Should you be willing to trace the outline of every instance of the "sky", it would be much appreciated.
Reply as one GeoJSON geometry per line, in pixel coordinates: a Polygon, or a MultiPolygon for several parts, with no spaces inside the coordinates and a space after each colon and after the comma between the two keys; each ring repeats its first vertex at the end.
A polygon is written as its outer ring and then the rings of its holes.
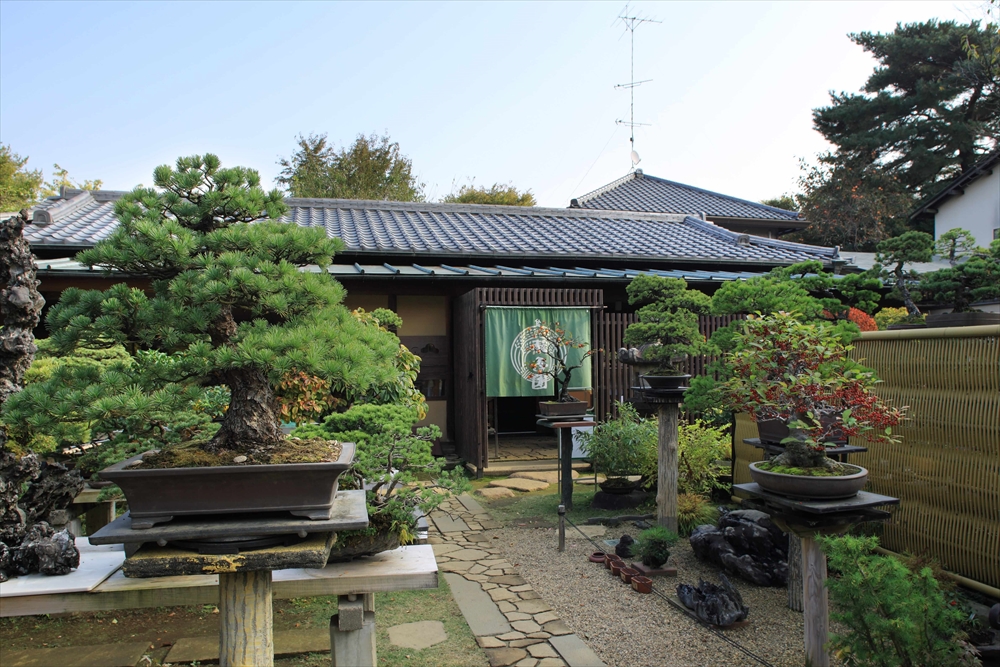
{"type": "MultiPolygon", "coordinates": [[[[257,168],[265,186],[273,186],[280,158],[292,155],[299,134],[326,133],[334,145],[349,145],[358,134],[388,133],[412,162],[429,200],[438,200],[463,184],[511,183],[519,189],[531,189],[540,205],[559,207],[630,172],[629,130],[615,121],[629,118],[629,92],[614,87],[630,80],[630,38],[619,20],[624,2],[470,3],[0,2],[0,140],[50,178],[54,162],[67,169],[74,180],[103,179],[105,189],[126,190],[150,181],[153,168],[184,155],[213,152],[226,164],[257,168]]],[[[858,92],[876,62],[848,38],[849,32],[890,32],[896,24],[934,19],[965,21],[983,16],[982,2],[927,2],[634,2],[627,13],[659,21],[640,25],[635,32],[635,80],[652,79],[635,89],[635,120],[650,125],[636,129],[635,146],[644,173],[755,201],[795,191],[801,162],[830,147],[812,127],[811,109],[829,103],[830,91],[858,92]]]]}

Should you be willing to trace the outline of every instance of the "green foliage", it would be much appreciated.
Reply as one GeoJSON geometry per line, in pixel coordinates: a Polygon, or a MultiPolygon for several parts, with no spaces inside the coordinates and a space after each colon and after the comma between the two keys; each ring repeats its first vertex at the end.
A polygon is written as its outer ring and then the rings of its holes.
{"type": "Polygon", "coordinates": [[[25,168],[29,157],[22,157],[11,150],[9,146],[0,143],[0,212],[10,212],[17,211],[30,206],[37,200],[37,194],[43,180],[43,176],[40,170],[29,170],[25,168]]]}
{"type": "Polygon", "coordinates": [[[879,62],[859,94],[832,94],[832,105],[813,110],[814,127],[836,147],[837,159],[874,165],[885,174],[898,179],[907,192],[927,195],[935,191],[939,184],[972,167],[995,145],[995,138],[1000,135],[1000,73],[981,60],[967,58],[963,42],[980,47],[996,45],[996,36],[984,31],[976,20],[966,25],[932,19],[922,23],[900,24],[888,34],[863,32],[849,37],[879,62]]]}
{"type": "Polygon", "coordinates": [[[718,508],[711,504],[708,498],[700,495],[680,493],[677,498],[678,514],[678,532],[681,537],[688,537],[698,526],[709,524],[715,525],[719,517],[718,508]]]}
{"type": "Polygon", "coordinates": [[[633,549],[633,556],[641,559],[643,563],[649,567],[658,567],[667,562],[670,555],[669,549],[680,540],[677,534],[662,526],[655,526],[639,533],[636,544],[633,549]]]}
{"type": "Polygon", "coordinates": [[[975,237],[967,230],[960,228],[954,228],[940,235],[934,245],[934,253],[943,258],[953,267],[963,258],[973,253],[977,249],[975,237]]]}
{"type": "Polygon", "coordinates": [[[905,307],[899,307],[895,308],[891,307],[889,308],[883,308],[874,315],[875,320],[879,330],[886,330],[891,325],[904,322],[909,318],[909,313],[905,307]]]}
{"type": "Polygon", "coordinates": [[[761,200],[760,203],[764,205],[788,211],[797,212],[798,210],[798,204],[796,201],[794,196],[789,194],[784,194],[780,196],[773,198],[761,200]]]}
{"type": "Polygon", "coordinates": [[[53,196],[60,194],[62,188],[89,190],[100,190],[103,183],[101,179],[90,180],[86,180],[81,183],[74,182],[70,179],[68,170],[65,169],[54,163],[52,180],[43,184],[40,192],[42,198],[53,196]]]}
{"type": "Polygon", "coordinates": [[[457,193],[453,192],[445,196],[441,201],[445,203],[516,206],[536,206],[536,200],[530,189],[520,192],[511,184],[496,183],[489,187],[476,187],[474,183],[461,186],[457,193]]]}
{"type": "Polygon", "coordinates": [[[875,262],[881,266],[881,275],[885,280],[893,285],[893,291],[889,294],[903,301],[910,317],[920,316],[920,312],[914,301],[919,297],[919,293],[913,293],[920,274],[906,266],[911,264],[931,261],[934,242],[933,237],[927,233],[916,231],[910,231],[896,237],[879,242],[875,262]]]}
{"type": "Polygon", "coordinates": [[[693,424],[680,423],[678,427],[678,450],[679,454],[678,469],[678,492],[683,494],[710,495],[713,489],[725,487],[718,480],[720,469],[716,462],[731,458],[731,439],[727,432],[727,426],[713,427],[697,419],[693,424]]]}
{"type": "Polygon", "coordinates": [[[920,293],[933,303],[950,305],[956,313],[974,311],[970,304],[980,301],[1000,298],[1000,260],[984,253],[977,253],[963,262],[956,265],[920,276],[920,293]]]}
{"type": "Polygon", "coordinates": [[[401,153],[398,142],[392,142],[388,136],[359,135],[350,147],[336,150],[327,145],[327,135],[298,136],[298,149],[290,158],[278,160],[282,169],[277,180],[294,197],[405,201],[423,201],[423,186],[412,172],[412,161],[401,153]]]}
{"type": "Polygon", "coordinates": [[[954,667],[979,664],[978,659],[967,657],[961,631],[962,613],[948,604],[929,566],[914,573],[894,558],[873,553],[878,544],[877,537],[817,537],[827,557],[830,570],[839,572],[839,576],[827,578],[832,603],[831,618],[849,628],[846,634],[831,634],[830,643],[833,652],[846,665],[872,667],[954,667]]]}
{"type": "MultiPolygon", "coordinates": [[[[714,378],[707,376],[696,376],[691,378],[688,389],[684,392],[682,409],[711,427],[716,428],[728,429],[732,421],[732,412],[725,407],[721,392],[714,378]]],[[[711,370],[716,369],[721,365],[717,362],[712,364],[711,370]]]]}
{"type": "Polygon", "coordinates": [[[658,446],[657,421],[640,418],[634,407],[627,403],[617,403],[618,417],[598,424],[591,433],[581,433],[582,447],[597,471],[603,473],[609,478],[618,478],[634,475],[644,475],[649,485],[655,481],[657,468],[658,446]]]}
{"type": "Polygon", "coordinates": [[[631,346],[647,346],[642,352],[643,359],[658,364],[656,372],[667,375],[683,375],[680,365],[688,356],[714,353],[715,348],[705,340],[698,327],[698,315],[708,313],[711,300],[707,295],[696,290],[688,290],[686,280],[642,274],[632,280],[626,288],[630,305],[642,305],[636,312],[638,322],[629,325],[625,332],[624,343],[631,346]]]}
{"type": "Polygon", "coordinates": [[[537,321],[537,323],[526,330],[525,338],[531,342],[529,350],[535,359],[528,364],[529,373],[526,378],[530,379],[537,375],[547,376],[553,378],[555,387],[554,392],[555,401],[570,402],[574,400],[569,393],[573,371],[583,366],[598,350],[591,349],[581,354],[577,364],[569,363],[569,353],[573,350],[582,350],[590,346],[586,343],[575,339],[572,334],[561,327],[559,322],[550,323],[537,321]]]}

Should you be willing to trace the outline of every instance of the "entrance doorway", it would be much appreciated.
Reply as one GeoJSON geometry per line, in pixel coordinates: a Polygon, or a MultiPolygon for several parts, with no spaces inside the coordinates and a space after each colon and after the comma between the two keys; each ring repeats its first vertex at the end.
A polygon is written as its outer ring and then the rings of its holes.
{"type": "Polygon", "coordinates": [[[537,426],[538,401],[537,397],[498,397],[489,399],[488,407],[489,415],[489,461],[494,462],[541,460],[558,458],[558,439],[552,430],[537,426]]]}

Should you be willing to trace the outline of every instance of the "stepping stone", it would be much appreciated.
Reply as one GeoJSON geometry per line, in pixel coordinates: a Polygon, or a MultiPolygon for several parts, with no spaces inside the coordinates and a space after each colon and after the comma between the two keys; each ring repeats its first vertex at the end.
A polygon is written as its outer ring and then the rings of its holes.
{"type": "Polygon", "coordinates": [[[553,637],[548,641],[558,652],[564,661],[571,667],[608,667],[576,634],[569,634],[564,636],[553,637]]]}
{"type": "Polygon", "coordinates": [[[457,499],[465,509],[474,514],[487,514],[486,510],[474,499],[467,494],[462,494],[457,497],[457,499]]]}
{"type": "Polygon", "coordinates": [[[453,519],[446,515],[435,515],[433,518],[435,524],[441,533],[460,532],[467,532],[469,529],[468,525],[461,519],[453,519]]]}
{"type": "Polygon", "coordinates": [[[506,646],[504,642],[494,637],[487,636],[485,637],[476,637],[476,641],[481,648],[501,648],[506,646]]]}
{"type": "MultiPolygon", "coordinates": [[[[330,653],[330,637],[328,628],[316,628],[318,629],[275,632],[273,638],[275,655],[292,655],[306,653],[330,653]]],[[[174,643],[166,657],[165,662],[172,663],[181,663],[215,661],[219,660],[219,636],[200,637],[182,638],[174,643]]]]}
{"type": "MultiPolygon", "coordinates": [[[[595,479],[593,475],[589,475],[586,477],[576,479],[575,483],[585,485],[595,485],[595,479]]],[[[596,482],[598,484],[606,481],[605,475],[598,475],[596,482]]]]}
{"type": "Polygon", "coordinates": [[[439,563],[439,570],[446,572],[466,572],[476,564],[471,561],[448,561],[450,562],[439,563]]]}
{"type": "Polygon", "coordinates": [[[572,630],[567,626],[563,620],[557,619],[544,624],[543,626],[543,630],[555,636],[568,635],[572,633],[572,630]]]}
{"type": "MultiPolygon", "coordinates": [[[[556,484],[559,480],[559,471],[524,471],[522,472],[516,472],[510,475],[510,478],[534,480],[544,482],[548,484],[556,484]]],[[[579,473],[574,470],[571,477],[576,480],[579,476],[579,473]]]]}
{"type": "Polygon", "coordinates": [[[551,610],[551,608],[544,600],[538,599],[532,599],[530,600],[525,600],[515,603],[519,611],[526,613],[533,614],[539,613],[551,610]]]}
{"type": "Polygon", "coordinates": [[[507,667],[525,658],[528,654],[524,649],[516,648],[498,648],[494,649],[485,649],[491,667],[507,667]]]}
{"type": "Polygon", "coordinates": [[[441,544],[436,544],[432,545],[433,553],[434,551],[435,556],[442,556],[454,551],[462,549],[462,547],[454,544],[443,543],[441,544]]]}
{"type": "Polygon", "coordinates": [[[453,596],[474,635],[479,636],[490,636],[501,635],[511,632],[510,625],[487,593],[483,591],[478,583],[468,581],[456,574],[448,573],[444,575],[453,596]]]}
{"type": "MultiPolygon", "coordinates": [[[[479,561],[483,559],[488,558],[491,554],[479,549],[467,549],[469,548],[448,553],[448,557],[460,561],[479,561]]],[[[477,572],[473,572],[475,575],[477,572]]]]}
{"type": "Polygon", "coordinates": [[[515,493],[511,489],[499,487],[487,487],[478,490],[475,492],[488,499],[494,499],[515,497],[515,493]]]}
{"type": "Polygon", "coordinates": [[[490,482],[490,487],[496,487],[512,489],[527,492],[535,491],[547,488],[551,484],[543,482],[527,479],[504,479],[490,482]]]}
{"type": "Polygon", "coordinates": [[[515,621],[511,623],[512,628],[515,630],[526,634],[541,631],[541,628],[538,624],[531,620],[525,620],[521,621],[515,621]]]}
{"type": "Polygon", "coordinates": [[[559,618],[555,612],[551,611],[547,611],[538,614],[534,616],[534,621],[540,624],[544,625],[559,618]]]}
{"type": "Polygon", "coordinates": [[[560,656],[551,645],[547,643],[540,643],[532,646],[528,647],[529,654],[536,658],[555,658],[560,656]]]}
{"type": "Polygon", "coordinates": [[[489,582],[494,583],[512,586],[519,586],[527,583],[520,575],[501,575],[499,576],[494,576],[490,577],[489,582]]]}
{"type": "Polygon", "coordinates": [[[389,642],[396,646],[413,649],[425,649],[447,640],[448,636],[445,631],[442,622],[428,620],[393,626],[388,629],[389,642]]]}
{"type": "MultiPolygon", "coordinates": [[[[122,644],[110,644],[94,646],[67,647],[13,651],[2,650],[2,667],[51,667],[55,665],[62,667],[134,667],[149,647],[149,642],[133,642],[122,644]]],[[[216,636],[215,641],[217,646],[218,640],[216,636]]]]}

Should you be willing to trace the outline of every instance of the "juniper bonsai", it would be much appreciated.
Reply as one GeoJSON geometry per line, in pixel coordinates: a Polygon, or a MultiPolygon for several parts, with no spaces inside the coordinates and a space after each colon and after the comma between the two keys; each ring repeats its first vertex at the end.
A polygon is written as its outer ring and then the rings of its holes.
{"type": "Polygon", "coordinates": [[[105,291],[67,290],[47,318],[55,345],[65,354],[78,346],[97,348],[120,345],[147,367],[148,386],[111,385],[115,395],[102,397],[132,417],[155,411],[190,388],[223,387],[229,394],[228,406],[215,433],[197,444],[201,450],[214,454],[225,452],[248,456],[251,462],[266,462],[284,440],[275,388],[288,374],[302,372],[328,382],[334,396],[348,397],[400,382],[394,361],[400,344],[393,333],[353,315],[341,304],[345,290],[324,270],[342,243],[327,236],[324,229],[277,221],[287,212],[280,191],[264,192],[256,171],[240,167],[222,169],[216,155],[178,158],[175,169],[165,165],[153,171],[154,188],[137,187],[114,204],[119,225],[110,237],[78,255],[78,261],[123,275],[138,274],[151,278],[149,292],[120,283],[105,291]]]}

